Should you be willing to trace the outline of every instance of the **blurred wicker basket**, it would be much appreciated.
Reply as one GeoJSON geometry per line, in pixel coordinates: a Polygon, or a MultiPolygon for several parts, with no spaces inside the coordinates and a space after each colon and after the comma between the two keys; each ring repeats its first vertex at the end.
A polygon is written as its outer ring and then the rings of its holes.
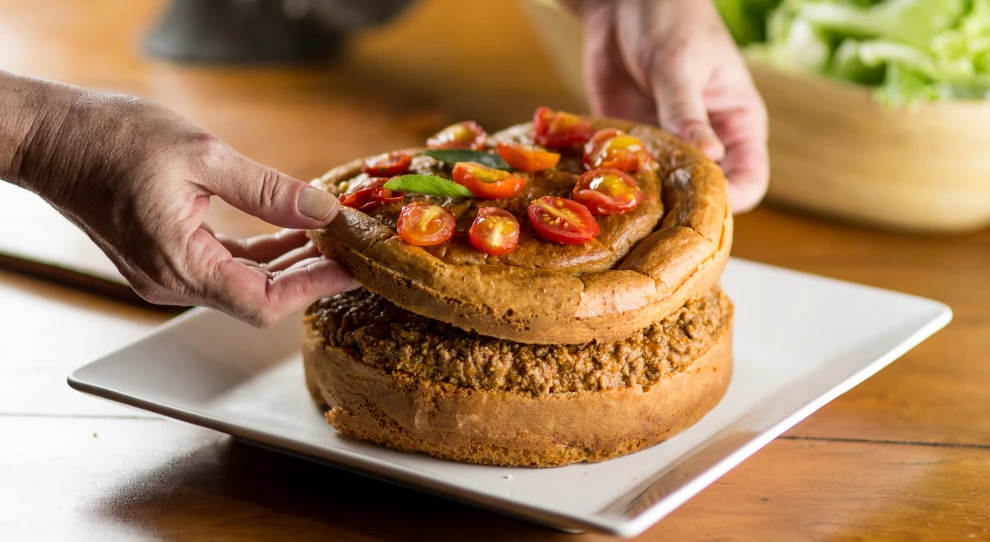
{"type": "MultiPolygon", "coordinates": [[[[809,75],[782,71],[754,60],[749,64],[755,81],[766,102],[770,120],[771,179],[768,200],[847,220],[888,228],[938,233],[970,231],[990,225],[990,102],[960,102],[923,105],[911,111],[885,109],[873,102],[869,89],[809,75]]],[[[578,96],[584,97],[581,70],[581,29],[574,17],[551,0],[523,0],[523,4],[544,42],[562,77],[578,96]]]]}

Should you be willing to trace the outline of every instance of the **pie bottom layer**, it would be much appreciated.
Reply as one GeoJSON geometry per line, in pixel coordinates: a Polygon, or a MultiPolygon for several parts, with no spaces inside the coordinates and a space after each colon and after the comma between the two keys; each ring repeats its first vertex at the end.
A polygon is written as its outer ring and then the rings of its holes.
{"type": "Polygon", "coordinates": [[[504,466],[551,467],[582,461],[599,462],[658,444],[695,423],[718,403],[728,387],[732,371],[732,305],[717,287],[701,298],[689,301],[681,310],[624,342],[560,346],[520,345],[453,329],[440,336],[417,333],[417,316],[389,309],[381,299],[368,300],[375,294],[349,293],[314,304],[306,315],[303,353],[307,386],[315,402],[327,408],[326,420],[341,433],[399,450],[426,453],[449,460],[504,466]],[[541,364],[529,357],[533,352],[543,355],[541,364]],[[500,358],[525,357],[525,363],[500,358]],[[491,341],[503,341],[502,348],[493,348],[491,341]],[[482,351],[494,359],[485,364],[482,351]]]}

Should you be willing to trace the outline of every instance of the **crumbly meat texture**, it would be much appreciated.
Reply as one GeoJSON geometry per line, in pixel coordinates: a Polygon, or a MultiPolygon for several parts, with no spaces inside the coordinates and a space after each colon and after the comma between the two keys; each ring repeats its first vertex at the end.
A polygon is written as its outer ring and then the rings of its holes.
{"type": "Polygon", "coordinates": [[[363,289],[320,300],[307,310],[307,323],[319,330],[326,346],[345,348],[364,363],[388,373],[400,372],[419,379],[473,389],[525,393],[533,395],[639,387],[646,388],[675,372],[683,371],[696,359],[705,353],[731,322],[732,304],[718,287],[691,301],[662,320],[624,340],[566,345],[546,345],[526,344],[483,336],[402,309],[380,296],[363,289]]]}

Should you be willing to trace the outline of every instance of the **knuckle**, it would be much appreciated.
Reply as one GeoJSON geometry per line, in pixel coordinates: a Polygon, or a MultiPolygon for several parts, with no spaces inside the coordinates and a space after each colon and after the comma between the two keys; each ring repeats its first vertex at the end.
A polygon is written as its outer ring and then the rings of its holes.
{"type": "Polygon", "coordinates": [[[259,207],[265,209],[272,208],[279,199],[280,192],[282,188],[279,178],[279,174],[277,170],[270,168],[266,168],[263,173],[259,183],[258,200],[259,207]]]}
{"type": "Polygon", "coordinates": [[[202,166],[208,169],[221,168],[227,163],[231,154],[231,148],[214,134],[204,131],[194,131],[189,136],[189,143],[202,166]]]}
{"type": "Polygon", "coordinates": [[[683,38],[676,38],[657,45],[652,49],[650,63],[657,76],[670,78],[682,76],[686,74],[692,62],[692,48],[690,40],[683,38]]]}
{"type": "Polygon", "coordinates": [[[684,102],[673,102],[663,104],[663,109],[662,111],[664,128],[678,134],[687,135],[687,132],[706,126],[707,122],[704,110],[698,111],[696,107],[692,104],[684,102]]]}
{"type": "Polygon", "coordinates": [[[704,116],[698,114],[705,111],[698,111],[696,106],[685,99],[662,104],[668,117],[682,127],[686,127],[687,125],[699,123],[704,124],[704,116]]]}

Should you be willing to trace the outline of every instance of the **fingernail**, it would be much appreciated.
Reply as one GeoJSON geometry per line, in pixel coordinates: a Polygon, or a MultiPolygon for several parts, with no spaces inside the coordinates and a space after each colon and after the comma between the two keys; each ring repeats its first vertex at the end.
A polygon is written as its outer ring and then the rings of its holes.
{"type": "Polygon", "coordinates": [[[325,220],[332,212],[336,210],[339,204],[337,198],[325,191],[311,187],[307,187],[299,192],[297,204],[298,210],[303,214],[317,220],[325,220]]]}

